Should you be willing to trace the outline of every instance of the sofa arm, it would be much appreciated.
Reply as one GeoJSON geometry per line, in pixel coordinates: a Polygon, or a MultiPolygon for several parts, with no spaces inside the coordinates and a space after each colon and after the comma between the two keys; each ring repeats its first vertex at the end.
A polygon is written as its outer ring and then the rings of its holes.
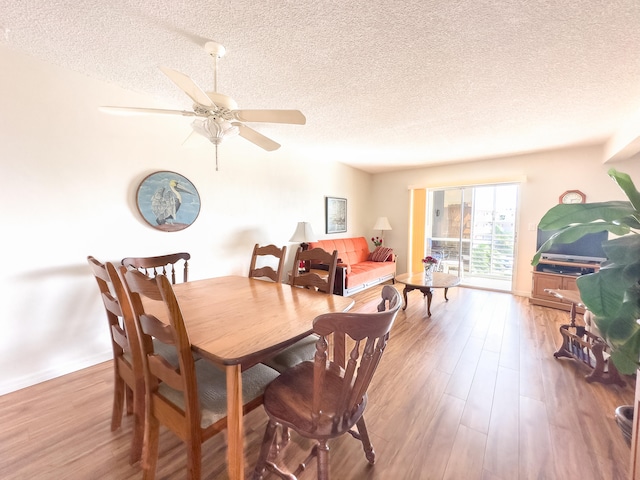
{"type": "Polygon", "coordinates": [[[347,265],[341,264],[336,267],[336,273],[334,283],[334,294],[344,296],[347,271],[347,265]]]}

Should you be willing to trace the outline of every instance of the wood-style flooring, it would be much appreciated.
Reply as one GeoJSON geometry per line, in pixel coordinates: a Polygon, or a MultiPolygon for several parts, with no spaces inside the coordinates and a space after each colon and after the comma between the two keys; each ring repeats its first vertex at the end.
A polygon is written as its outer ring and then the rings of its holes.
{"type": "MultiPolygon", "coordinates": [[[[615,422],[614,411],[618,405],[633,403],[634,379],[624,388],[585,382],[586,367],[570,359],[554,359],[553,354],[560,342],[559,325],[567,322],[568,312],[530,305],[527,299],[509,294],[462,288],[450,289],[446,303],[440,290],[434,293],[431,318],[426,316],[426,303],[419,291],[410,292],[408,309],[399,313],[386,351],[369,392],[369,403],[365,415],[377,456],[375,467],[368,466],[359,442],[347,435],[331,443],[330,462],[333,480],[460,479],[502,480],[533,479],[592,480],[627,479],[630,451],[615,422]]],[[[140,466],[127,463],[132,421],[125,417],[121,430],[110,432],[112,391],[111,362],[105,363],[0,397],[0,479],[94,479],[123,480],[143,478],[140,466]]],[[[185,453],[183,444],[167,431],[162,429],[157,479],[185,479],[185,453]]],[[[205,479],[227,480],[225,461],[225,432],[203,444],[205,479]]],[[[259,408],[245,417],[246,435],[245,459],[247,476],[251,475],[266,423],[264,411],[259,408]]],[[[291,468],[305,457],[309,442],[294,435],[285,455],[291,468]]],[[[357,309],[370,308],[379,295],[380,286],[354,296],[357,309]]],[[[315,461],[299,478],[315,479],[315,461]]]]}

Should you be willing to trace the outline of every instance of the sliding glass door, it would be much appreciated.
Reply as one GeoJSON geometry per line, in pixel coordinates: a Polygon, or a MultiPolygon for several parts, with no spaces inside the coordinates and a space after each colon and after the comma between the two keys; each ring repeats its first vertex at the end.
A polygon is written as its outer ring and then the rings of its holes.
{"type": "Polygon", "coordinates": [[[440,267],[442,271],[460,276],[463,284],[480,286],[505,290],[510,290],[514,261],[516,211],[518,188],[517,184],[501,184],[428,190],[427,200],[426,247],[427,252],[441,259],[440,267]]]}

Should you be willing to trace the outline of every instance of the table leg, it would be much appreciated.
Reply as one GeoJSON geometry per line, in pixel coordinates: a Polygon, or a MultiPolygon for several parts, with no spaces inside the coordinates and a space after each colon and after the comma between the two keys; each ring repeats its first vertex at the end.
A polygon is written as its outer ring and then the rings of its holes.
{"type": "Polygon", "coordinates": [[[406,310],[408,304],[407,299],[407,294],[409,290],[406,286],[405,287],[403,290],[404,303],[403,310],[406,310]]]}
{"type": "Polygon", "coordinates": [[[444,295],[445,301],[448,301],[447,294],[448,292],[448,288],[445,288],[444,291],[444,295]]]}
{"type": "Polygon", "coordinates": [[[424,295],[427,297],[427,312],[429,317],[431,317],[430,306],[431,306],[432,296],[432,292],[431,288],[425,288],[427,289],[423,290],[424,295]]]}
{"type": "Polygon", "coordinates": [[[227,423],[228,445],[228,472],[230,480],[244,480],[244,475],[243,426],[243,412],[241,365],[226,365],[226,372],[227,394],[227,423]]]}

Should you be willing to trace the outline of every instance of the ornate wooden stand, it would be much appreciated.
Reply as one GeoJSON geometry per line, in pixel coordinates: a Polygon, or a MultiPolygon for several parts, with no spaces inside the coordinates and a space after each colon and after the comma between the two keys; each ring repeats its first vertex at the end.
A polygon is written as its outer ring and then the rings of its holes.
{"type": "Polygon", "coordinates": [[[606,384],[616,384],[622,387],[627,384],[620,376],[612,361],[605,357],[605,353],[609,354],[609,347],[602,338],[586,330],[584,326],[575,326],[576,309],[577,305],[583,306],[579,298],[578,292],[561,290],[549,290],[548,292],[571,303],[570,315],[571,323],[560,327],[560,331],[562,338],[562,343],[560,347],[554,354],[555,358],[567,357],[580,361],[594,370],[584,378],[590,383],[595,381],[606,384]]]}

